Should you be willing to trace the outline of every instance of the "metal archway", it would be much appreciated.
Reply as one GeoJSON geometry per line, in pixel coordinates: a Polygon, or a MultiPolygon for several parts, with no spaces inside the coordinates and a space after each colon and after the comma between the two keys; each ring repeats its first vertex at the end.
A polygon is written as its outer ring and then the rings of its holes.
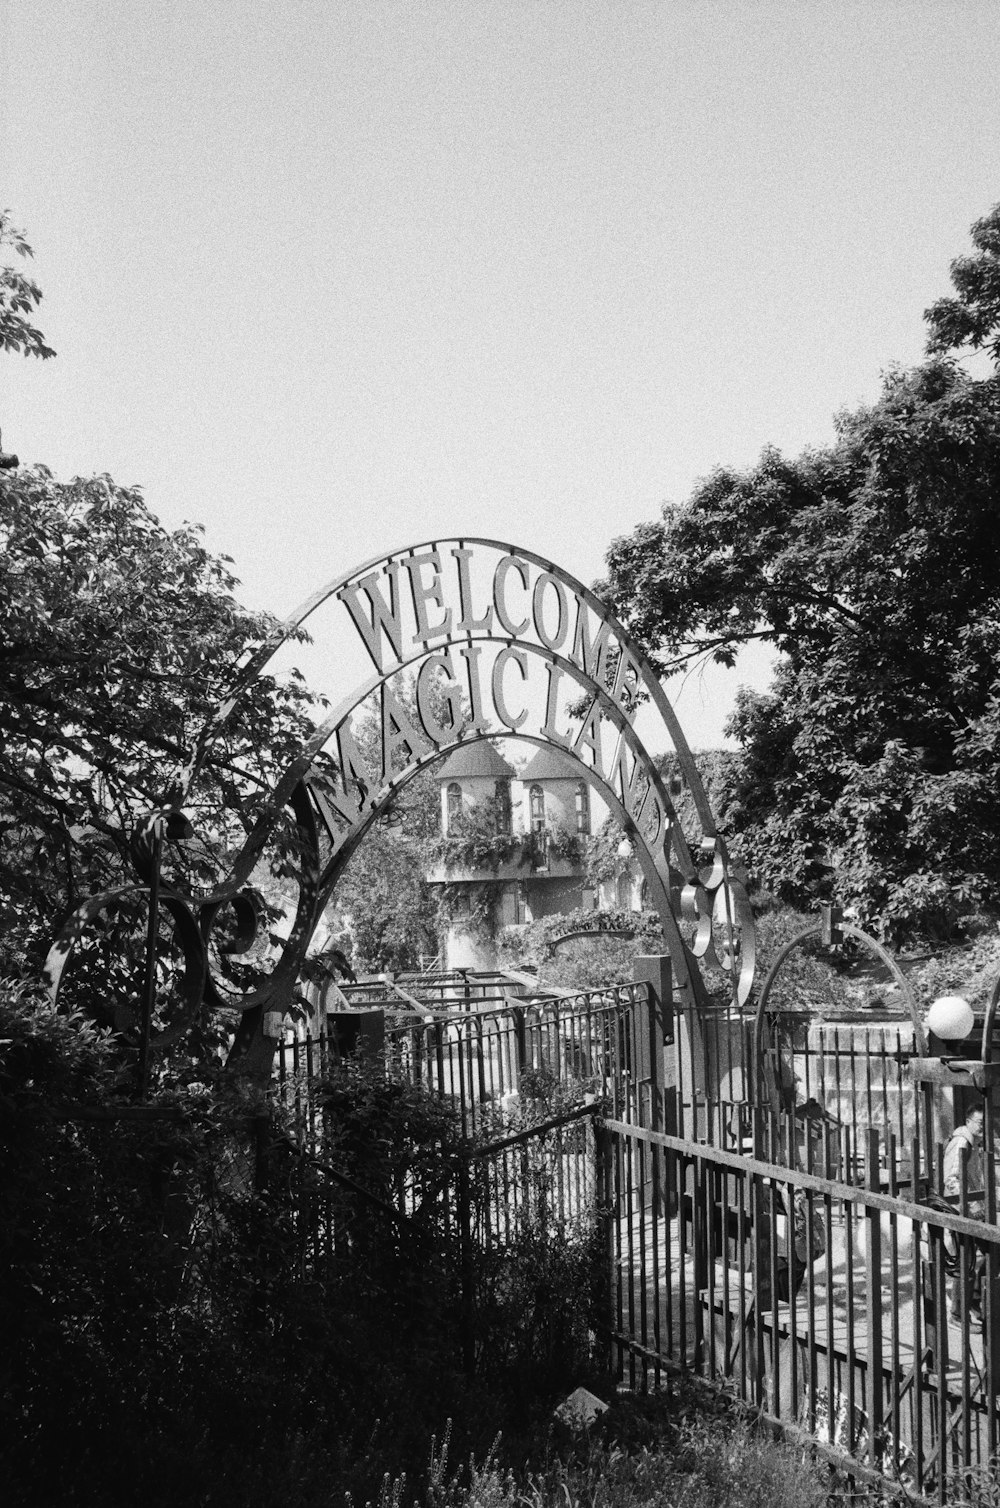
{"type": "MultiPolygon", "coordinates": [[[[246,692],[284,644],[325,604],[338,608],[375,670],[323,720],[288,766],[223,883],[198,902],[167,889],[162,896],[174,916],[186,908],[197,925],[182,927],[191,978],[204,973],[203,1003],[234,1006],[243,1012],[230,1063],[250,1073],[268,1071],[271,1049],[264,1035],[264,1014],[287,1010],[312,932],[350,856],[403,784],[463,742],[510,736],[558,748],[579,764],[581,773],[629,832],[669,946],[678,989],[692,1007],[706,1001],[700,967],[716,968],[727,978],[733,1006],[742,1011],[751,993],[754,967],[753,923],[743,884],[733,872],[690,750],[658,679],[625,629],[590,589],[538,554],[492,539],[431,540],[368,561],[313,593],[235,673],[232,689],[208,721],[185,774],[181,803],[193,789],[216,741],[246,692]],[[250,946],[253,930],[247,887],[255,865],[288,809],[293,815],[301,851],[299,903],[291,931],[272,969],[240,997],[221,997],[209,966],[208,947],[217,917],[227,905],[239,908],[239,935],[229,952],[250,946]],[[681,828],[665,785],[633,725],[641,700],[655,709],[675,749],[702,828],[693,850],[681,828]],[[374,700],[382,734],[374,768],[362,756],[353,732],[353,716],[374,700]],[[544,715],[510,707],[516,686],[544,694],[544,715]],[[583,714],[567,722],[558,698],[568,684],[587,698],[583,714]],[[418,716],[413,719],[394,688],[395,677],[414,676],[418,716]],[[450,727],[433,711],[428,687],[436,680],[454,714],[450,727]],[[694,930],[689,944],[681,933],[682,922],[694,930]],[[457,706],[468,706],[469,719],[458,718],[457,706]]],[[[54,991],[86,919],[81,911],[53,949],[54,991]]]]}
{"type": "MultiPolygon", "coordinates": [[[[913,992],[892,954],[875,938],[858,927],[841,919],[835,907],[825,907],[822,919],[798,931],[778,953],[759,991],[755,1013],[752,1058],[754,1069],[754,1094],[757,1105],[766,1114],[754,1120],[762,1154],[765,1134],[771,1139],[770,1153],[789,1157],[794,1150],[791,1120],[815,1102],[811,1099],[802,1104],[797,1099],[794,1069],[790,1061],[796,1051],[779,1040],[775,1014],[770,1009],[772,990],[790,956],[814,940],[829,945],[849,938],[885,967],[900,995],[913,1036],[917,1059],[926,1057],[927,1039],[913,992]]],[[[916,1113],[919,1077],[911,1073],[912,1089],[916,1113]]],[[[925,1131],[928,1123],[925,1103],[923,1118],[925,1131]]]]}

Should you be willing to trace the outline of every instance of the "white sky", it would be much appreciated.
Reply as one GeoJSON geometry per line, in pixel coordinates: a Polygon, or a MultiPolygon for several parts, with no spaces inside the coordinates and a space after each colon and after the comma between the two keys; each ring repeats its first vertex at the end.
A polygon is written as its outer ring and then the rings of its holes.
{"type": "MultiPolygon", "coordinates": [[[[203,521],[211,547],[234,556],[246,602],[284,613],[320,583],[368,556],[434,535],[490,534],[538,549],[587,581],[600,573],[605,546],[720,462],[750,465],[768,441],[791,453],[829,438],[834,410],[874,396],[882,369],[920,359],[923,307],[948,289],[947,263],[968,247],[968,225],[1000,198],[1000,13],[996,0],[710,3],[706,0],[445,0],[425,4],[350,0],[161,0],[0,0],[0,198],[35,248],[34,274],[46,294],[39,321],[59,359],[0,365],[0,416],[5,446],[66,476],[100,470],[141,486],[163,522],[203,521]]],[[[691,744],[716,745],[737,677],[732,675],[686,691],[678,705],[691,744]]]]}

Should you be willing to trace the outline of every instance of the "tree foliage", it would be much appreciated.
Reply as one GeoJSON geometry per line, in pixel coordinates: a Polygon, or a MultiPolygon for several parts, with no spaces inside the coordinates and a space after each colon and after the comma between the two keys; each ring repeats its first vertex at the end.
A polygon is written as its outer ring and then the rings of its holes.
{"type": "MultiPolygon", "coordinates": [[[[238,606],[228,560],[212,557],[193,526],[169,532],[149,512],[138,490],[119,487],[107,476],[59,483],[43,467],[0,476],[0,608],[5,626],[0,682],[0,965],[35,975],[61,923],[89,895],[135,881],[134,845],[150,813],[172,802],[202,730],[228,688],[238,660],[270,631],[274,620],[238,606]]],[[[308,727],[311,696],[295,675],[282,682],[264,676],[250,688],[211,754],[187,809],[195,832],[191,842],[167,845],[166,880],[203,893],[220,883],[308,727]]]]}
{"type": "MultiPolygon", "coordinates": [[[[31,324],[30,320],[43,296],[38,286],[15,265],[4,262],[0,267],[0,349],[48,360],[57,353],[46,344],[41,332],[31,324]]],[[[0,249],[9,247],[23,259],[31,258],[33,253],[22,233],[14,227],[8,210],[0,213],[0,249]]]]}
{"type": "Polygon", "coordinates": [[[956,294],[938,299],[924,314],[930,331],[927,346],[929,354],[944,354],[967,346],[974,350],[986,349],[1000,365],[1000,203],[972,226],[971,237],[976,250],[974,254],[960,257],[952,262],[950,272],[956,294]]]}
{"type": "MultiPolygon", "coordinates": [[[[348,924],[353,946],[353,964],[356,970],[374,972],[415,970],[437,954],[437,901],[426,881],[427,843],[410,820],[401,825],[377,824],[352,857],[336,890],[337,908],[348,924]]],[[[416,776],[413,784],[426,777],[416,776]]]]}
{"type": "MultiPolygon", "coordinates": [[[[378,819],[350,860],[336,887],[336,907],[351,934],[354,969],[369,972],[416,970],[438,953],[437,899],[426,879],[429,855],[440,834],[440,796],[434,767],[420,772],[397,790],[382,817],[378,819]]],[[[375,701],[362,710],[354,726],[359,749],[372,770],[381,763],[381,716],[375,701]]],[[[414,682],[404,675],[397,678],[393,689],[413,719],[417,718],[414,682]]]]}
{"type": "Polygon", "coordinates": [[[769,449],[749,472],[720,468],[698,486],[686,507],[666,506],[662,518],[611,544],[605,590],[628,625],[665,671],[709,657],[731,666],[740,647],[754,640],[771,643],[781,655],[769,694],[742,692],[730,726],[743,750],[722,791],[723,821],[738,837],[752,874],[779,897],[803,906],[828,895],[855,906],[865,921],[894,936],[916,927],[947,933],[965,911],[990,899],[1000,876],[1000,812],[995,797],[1000,767],[1000,529],[1000,380],[974,381],[948,361],[888,374],[877,403],[839,416],[835,443],[789,460],[769,449]]]}

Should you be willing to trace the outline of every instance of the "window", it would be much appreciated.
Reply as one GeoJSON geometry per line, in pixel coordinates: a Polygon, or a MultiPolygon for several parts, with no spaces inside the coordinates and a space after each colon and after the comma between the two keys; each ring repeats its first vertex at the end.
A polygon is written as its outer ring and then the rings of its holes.
{"type": "Polygon", "coordinates": [[[462,813],[463,806],[461,786],[456,782],[452,782],[447,786],[446,795],[446,835],[454,834],[458,821],[462,813]]]}
{"type": "Polygon", "coordinates": [[[507,781],[497,781],[495,791],[496,830],[498,834],[507,835],[511,833],[512,820],[510,788],[507,781]]]}
{"type": "Polygon", "coordinates": [[[616,887],[616,897],[618,910],[631,910],[631,883],[630,876],[626,873],[618,876],[616,887]]]}
{"type": "Polygon", "coordinates": [[[529,789],[529,800],[530,822],[531,831],[536,832],[544,830],[545,824],[545,804],[543,788],[537,783],[531,785],[529,789]]]}
{"type": "Polygon", "coordinates": [[[589,835],[591,830],[590,816],[589,790],[586,783],[582,781],[577,784],[575,795],[576,829],[577,833],[583,835],[589,835]]]}

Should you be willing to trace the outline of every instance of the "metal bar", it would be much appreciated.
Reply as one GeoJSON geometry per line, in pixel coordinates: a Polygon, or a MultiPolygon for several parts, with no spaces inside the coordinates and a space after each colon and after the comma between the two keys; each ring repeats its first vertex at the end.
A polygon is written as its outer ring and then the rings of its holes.
{"type": "MultiPolygon", "coordinates": [[[[877,1467],[883,1427],[883,1398],[882,1381],[883,1347],[881,1275],[882,1240],[880,1212],[873,1214],[866,1211],[866,1323],[868,1397],[867,1401],[869,1460],[873,1469],[877,1467]]],[[[880,1184],[880,1138],[877,1130],[869,1128],[866,1139],[866,1161],[870,1188],[878,1188],[880,1184]]]]}

